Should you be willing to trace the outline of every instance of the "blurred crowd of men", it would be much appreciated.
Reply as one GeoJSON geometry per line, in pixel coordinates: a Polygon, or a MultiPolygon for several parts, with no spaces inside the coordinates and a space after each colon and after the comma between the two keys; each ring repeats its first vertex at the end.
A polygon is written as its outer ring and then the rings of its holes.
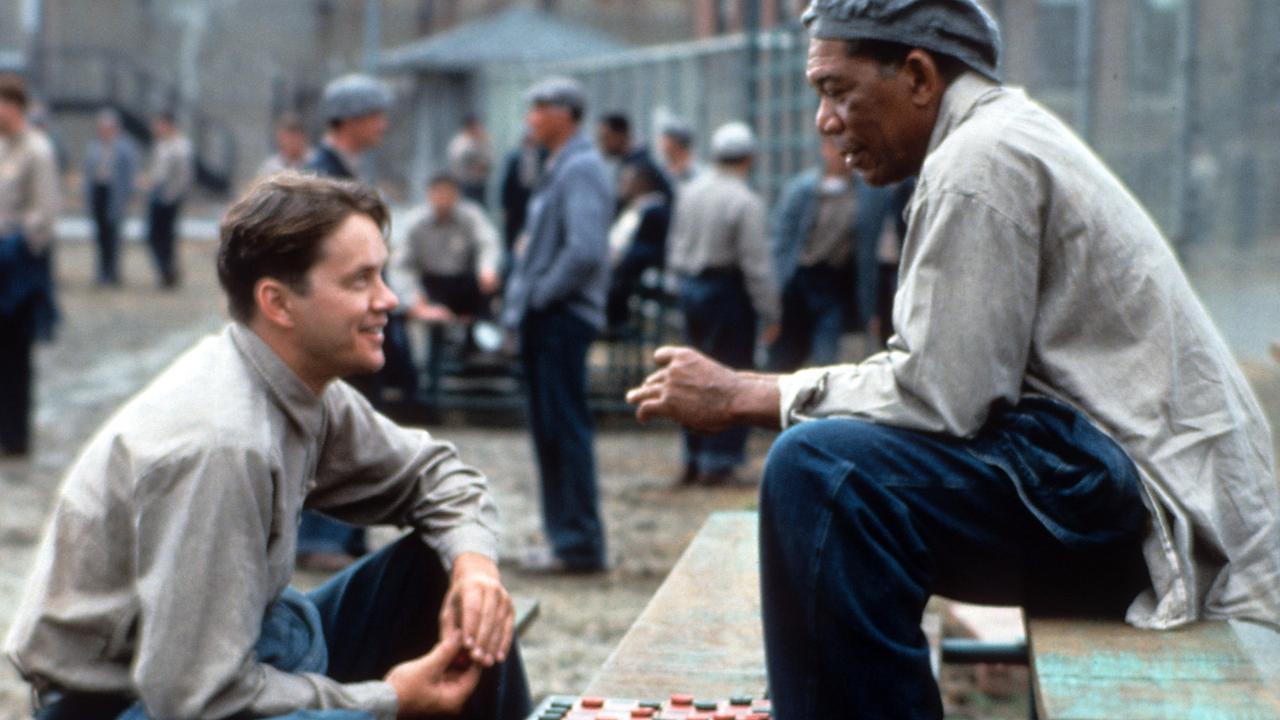
{"type": "MultiPolygon", "coordinates": [[[[788,181],[772,211],[752,182],[759,142],[747,124],[732,121],[715,130],[702,147],[694,127],[673,117],[661,124],[651,146],[641,140],[629,115],[612,110],[589,116],[585,91],[574,79],[557,77],[530,87],[522,142],[502,155],[496,151],[480,114],[468,113],[444,151],[444,167],[431,178],[421,202],[398,225],[386,274],[401,301],[387,329],[387,366],[373,375],[349,379],[378,407],[395,397],[412,399],[420,392],[415,354],[425,357],[426,378],[440,378],[443,352],[517,354],[524,373],[542,484],[548,547],[527,559],[531,566],[592,571],[608,564],[597,499],[592,421],[586,399],[587,349],[597,339],[634,339],[647,301],[671,302],[683,320],[684,341],[733,368],[781,370],[840,361],[842,337],[859,331],[881,343],[888,337],[901,217],[911,187],[871,188],[856,178],[833,149],[825,146],[814,166],[788,181]],[[427,328],[424,353],[410,352],[413,324],[427,328]]],[[[29,122],[22,81],[7,79],[0,100],[6,171],[0,191],[0,238],[4,272],[42,279],[17,300],[12,282],[1,299],[5,412],[0,431],[6,453],[25,454],[29,448],[30,345],[38,335],[50,333],[56,310],[47,250],[58,205],[57,166],[51,143],[29,122]],[[22,261],[35,270],[13,270],[22,261]]],[[[101,109],[82,161],[83,194],[97,252],[96,282],[106,288],[121,286],[120,245],[123,224],[134,196],[145,192],[145,236],[162,289],[180,286],[177,222],[197,171],[192,146],[169,111],[152,115],[150,158],[146,167],[117,110],[101,109]]],[[[257,178],[290,170],[371,182],[366,154],[380,145],[392,119],[393,94],[376,78],[352,73],[329,82],[318,108],[324,131],[313,144],[305,117],[288,111],[275,118],[273,154],[261,161],[257,178]]],[[[745,459],[745,429],[707,435],[687,431],[680,484],[732,483],[745,459]]],[[[363,533],[310,514],[302,524],[299,556],[318,569],[338,568],[367,551],[363,533]]]]}

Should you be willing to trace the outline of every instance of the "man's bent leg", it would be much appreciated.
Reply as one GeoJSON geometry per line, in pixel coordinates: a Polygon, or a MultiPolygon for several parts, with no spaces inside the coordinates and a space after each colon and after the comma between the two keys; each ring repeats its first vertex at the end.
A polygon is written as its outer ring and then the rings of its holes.
{"type": "MultiPolygon", "coordinates": [[[[330,677],[346,683],[382,679],[394,665],[426,654],[439,638],[439,612],[450,581],[437,555],[413,533],[361,560],[308,595],[319,610],[328,646],[330,677]]],[[[523,719],[530,711],[529,691],[517,645],[514,641],[505,661],[485,671],[461,717],[477,720],[523,719]]]]}
{"type": "MultiPolygon", "coordinates": [[[[771,687],[778,716],[793,719],[830,718],[849,711],[867,719],[941,718],[941,701],[930,669],[927,643],[919,626],[925,603],[934,591],[968,601],[1019,604],[1027,597],[1027,583],[1037,565],[1082,553],[1066,547],[1027,509],[1008,474],[976,455],[968,442],[841,418],[804,423],[782,434],[770,454],[761,491],[761,572],[766,648],[771,687]]],[[[1142,507],[1132,488],[1119,481],[1114,489],[1100,483],[1094,496],[1080,501],[1107,506],[1106,492],[1142,507]]],[[[1133,527],[1130,536],[1112,546],[1118,555],[1137,548],[1140,527],[1133,527]]]]}

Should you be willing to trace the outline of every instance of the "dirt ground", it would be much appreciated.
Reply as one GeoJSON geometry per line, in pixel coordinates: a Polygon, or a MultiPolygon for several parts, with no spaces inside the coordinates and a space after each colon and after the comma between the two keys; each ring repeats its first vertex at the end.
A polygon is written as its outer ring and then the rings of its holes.
{"type": "MultiPolygon", "coordinates": [[[[34,456],[29,460],[0,462],[0,635],[8,628],[41,531],[61,476],[80,446],[117,405],[198,338],[222,325],[221,295],[212,272],[212,242],[188,242],[183,249],[187,281],[179,292],[167,293],[154,289],[154,279],[141,246],[130,243],[125,252],[126,289],[101,291],[90,283],[93,255],[87,243],[69,243],[58,251],[64,319],[57,342],[38,349],[38,409],[34,456]]],[[[605,576],[573,578],[532,578],[508,571],[505,577],[512,593],[539,598],[542,612],[521,643],[534,695],[581,690],[637,615],[709,512],[755,506],[755,484],[713,489],[675,490],[671,484],[678,468],[679,436],[671,425],[643,429],[627,421],[611,421],[598,434],[597,443],[603,504],[611,550],[619,565],[605,576]]],[[[500,552],[507,559],[540,540],[535,474],[527,432],[521,428],[453,424],[429,429],[457,444],[464,459],[487,472],[506,525],[500,552]]],[[[975,691],[973,669],[948,669],[943,684],[954,708],[949,717],[1025,718],[1025,672],[1001,676],[1006,689],[994,697],[975,691]]],[[[27,691],[7,662],[0,662],[0,720],[27,718],[27,691]]],[[[757,432],[750,446],[757,471],[771,437],[757,432]]],[[[1258,370],[1274,388],[1276,374],[1266,364],[1258,370]]],[[[312,586],[323,578],[301,576],[298,584],[312,586]]]]}

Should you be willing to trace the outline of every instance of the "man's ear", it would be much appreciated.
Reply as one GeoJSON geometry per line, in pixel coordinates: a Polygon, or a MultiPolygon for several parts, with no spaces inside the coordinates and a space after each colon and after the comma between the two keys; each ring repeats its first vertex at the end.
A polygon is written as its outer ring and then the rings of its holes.
{"type": "Polygon", "coordinates": [[[945,89],[945,82],[940,69],[934,59],[928,52],[915,48],[910,51],[904,60],[901,70],[902,75],[909,86],[910,96],[912,104],[918,107],[926,107],[938,103],[945,89]]]}
{"type": "Polygon", "coordinates": [[[275,278],[263,277],[258,280],[254,287],[254,297],[258,314],[265,320],[271,324],[282,328],[292,328],[295,323],[293,312],[293,302],[294,292],[285,284],[275,278]]]}

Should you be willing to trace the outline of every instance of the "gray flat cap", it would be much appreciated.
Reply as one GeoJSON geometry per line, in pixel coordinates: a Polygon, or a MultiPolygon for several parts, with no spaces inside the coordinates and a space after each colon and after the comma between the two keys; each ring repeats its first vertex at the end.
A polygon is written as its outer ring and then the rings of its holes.
{"type": "Polygon", "coordinates": [[[321,113],[325,121],[343,120],[386,111],[392,106],[392,94],[386,85],[379,80],[368,75],[353,73],[332,80],[325,86],[321,101],[321,113]]]}
{"type": "Polygon", "coordinates": [[[688,123],[680,119],[672,118],[661,125],[661,134],[665,135],[670,137],[682,145],[686,147],[692,146],[695,136],[695,132],[692,126],[688,123]]]}
{"type": "Polygon", "coordinates": [[[716,160],[737,160],[753,155],[756,149],[756,143],[754,133],[744,122],[731,122],[721,126],[714,131],[711,140],[711,153],[716,160]]]}
{"type": "Polygon", "coordinates": [[[923,49],[953,57],[978,72],[999,82],[1000,34],[994,20],[973,0],[814,0],[801,18],[813,38],[825,40],[873,40],[891,42],[923,49]]]}
{"type": "Polygon", "coordinates": [[[573,110],[580,114],[584,112],[586,104],[585,93],[580,83],[573,78],[561,76],[554,76],[542,80],[531,86],[525,93],[525,100],[530,104],[545,104],[563,107],[573,110]]]}

